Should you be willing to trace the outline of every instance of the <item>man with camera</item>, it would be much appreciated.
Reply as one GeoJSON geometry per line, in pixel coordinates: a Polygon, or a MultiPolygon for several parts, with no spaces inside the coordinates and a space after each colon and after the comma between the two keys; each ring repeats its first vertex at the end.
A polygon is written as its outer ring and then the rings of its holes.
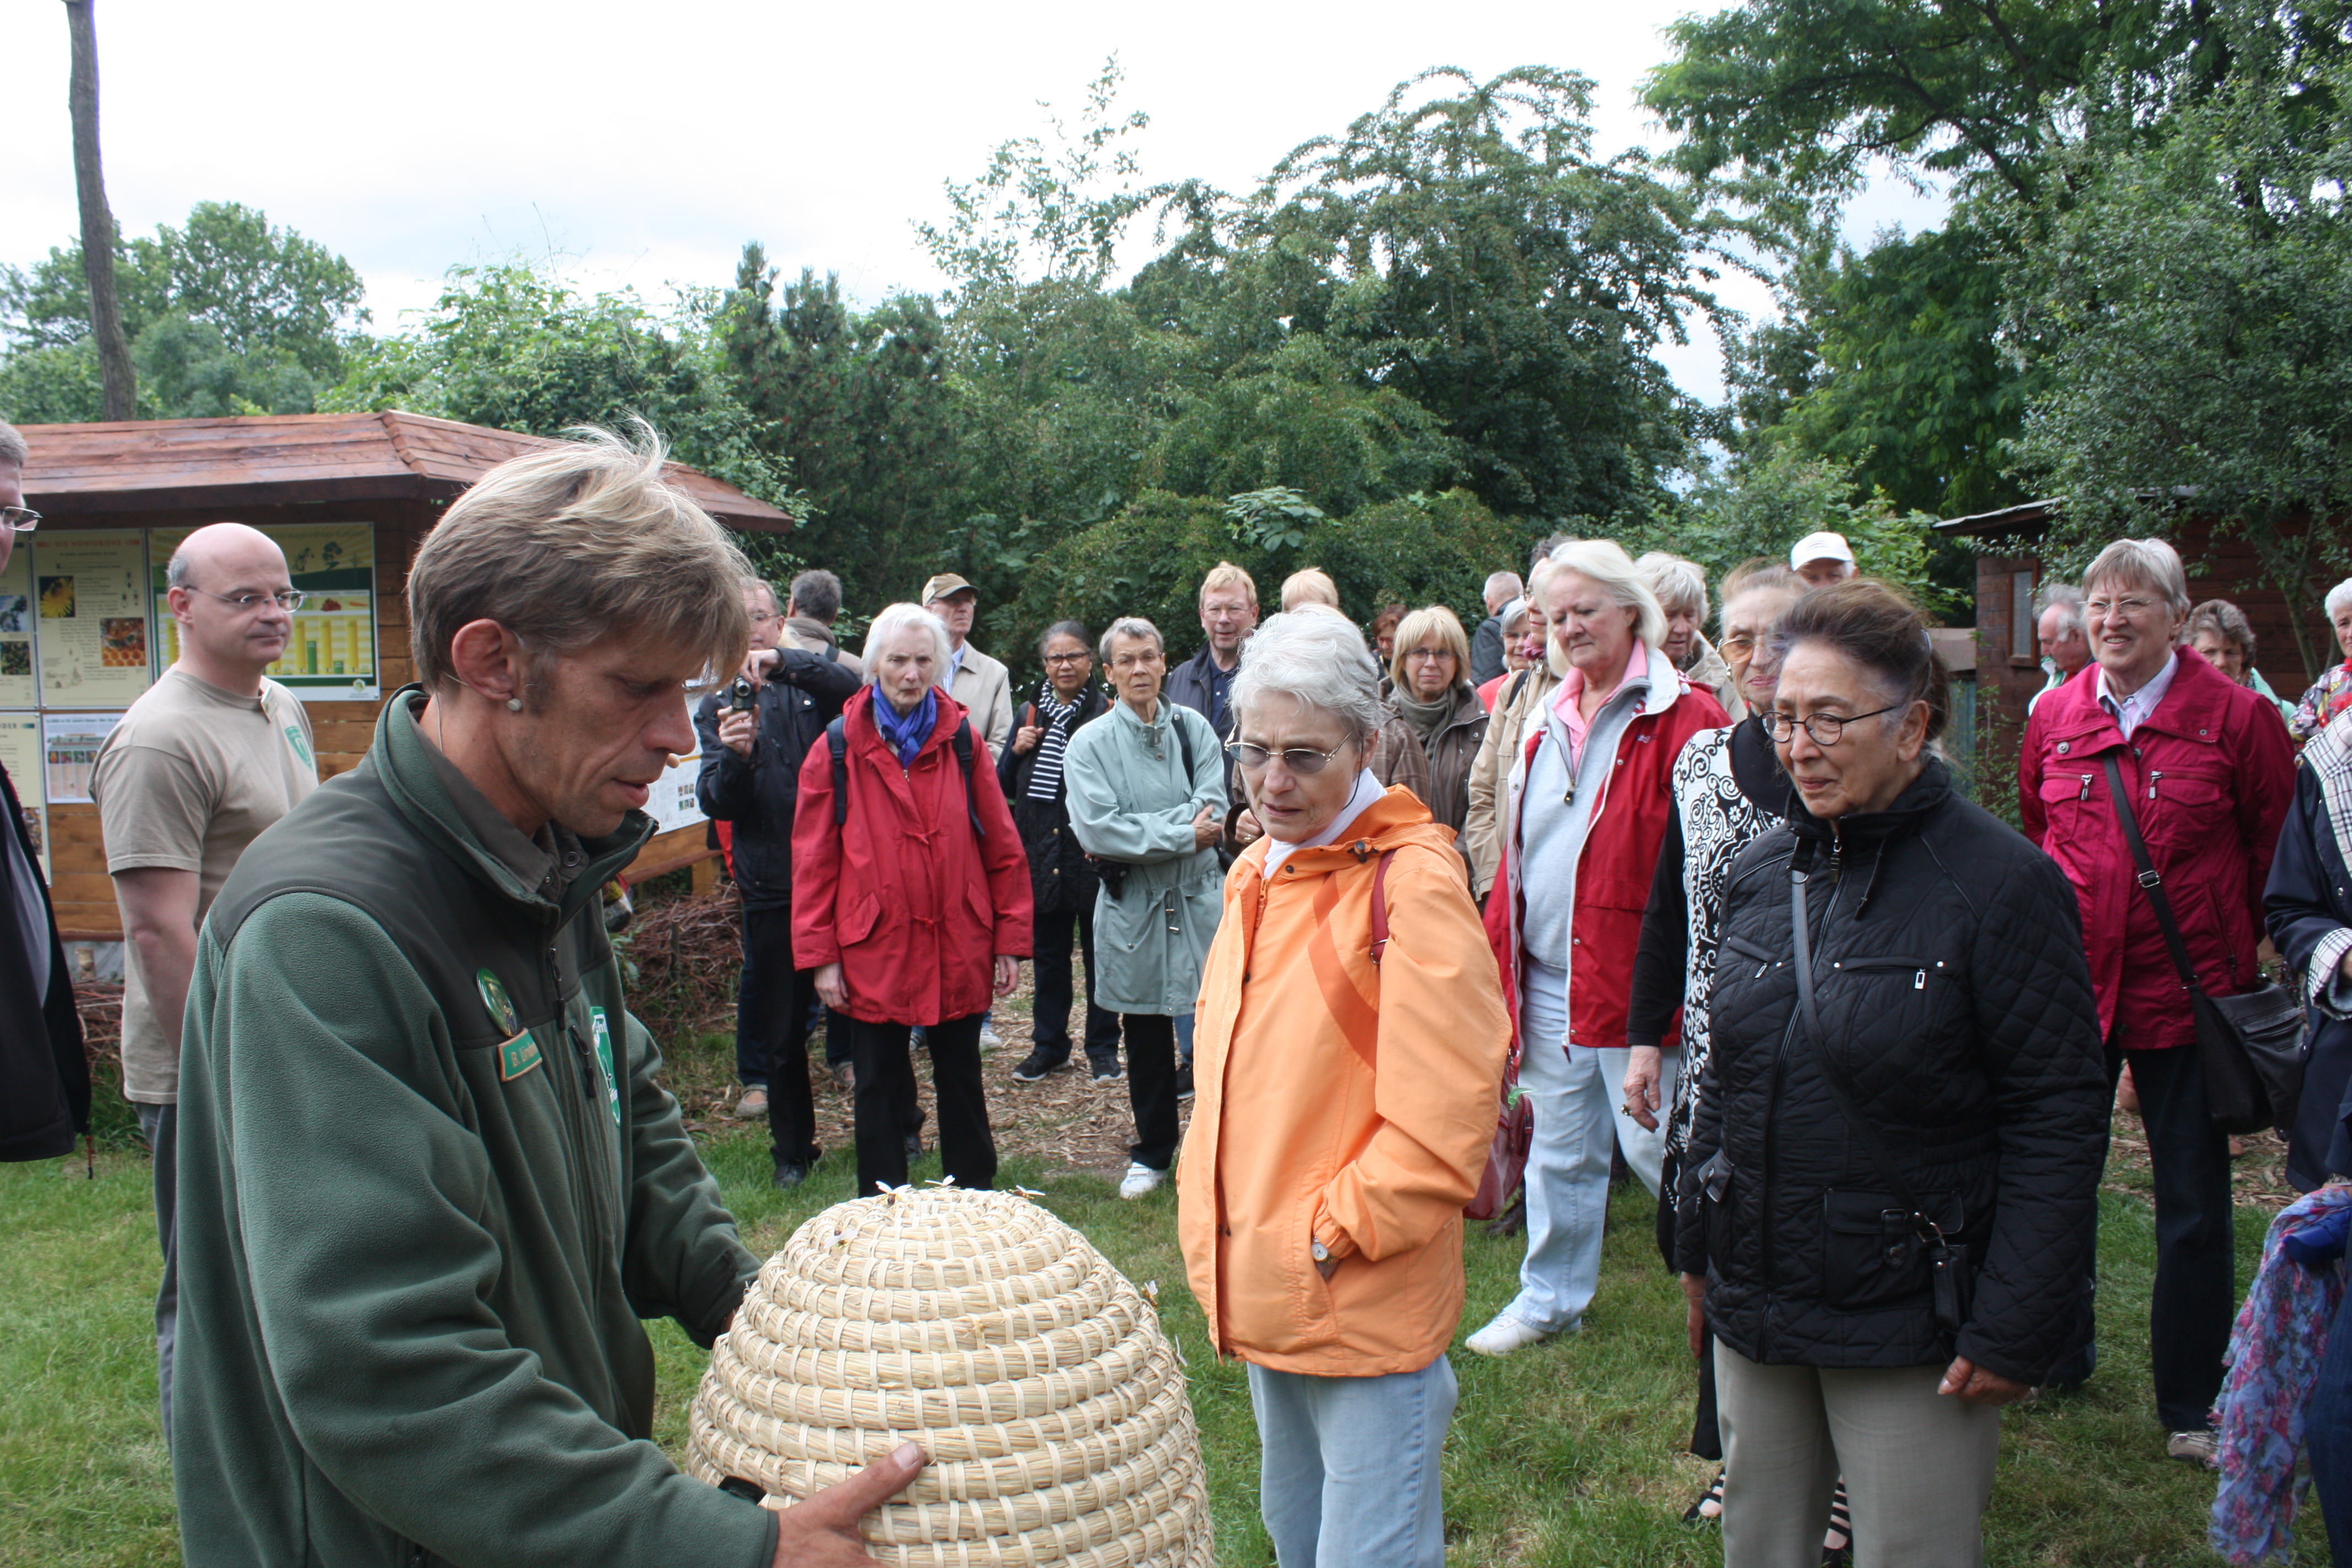
{"type": "Polygon", "coordinates": [[[706,816],[733,824],[733,874],[741,900],[744,966],[739,989],[737,1055],[747,1083],[752,1063],[763,1068],[777,1187],[796,1187],[817,1157],[806,1048],[815,990],[814,972],[793,969],[791,931],[792,838],[799,773],[803,758],[860,684],[855,668],[803,648],[786,632],[776,593],[755,579],[742,584],[746,608],[752,624],[751,649],[740,679],[699,702],[694,716],[702,754],[696,795],[706,816]]]}

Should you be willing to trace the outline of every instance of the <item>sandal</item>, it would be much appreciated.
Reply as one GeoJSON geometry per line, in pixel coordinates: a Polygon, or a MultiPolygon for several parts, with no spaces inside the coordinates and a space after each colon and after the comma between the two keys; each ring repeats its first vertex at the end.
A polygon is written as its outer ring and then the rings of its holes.
{"type": "Polygon", "coordinates": [[[1722,1512],[1727,1469],[1720,1468],[1707,1490],[1685,1510],[1682,1520],[1687,1524],[1702,1524],[1718,1521],[1722,1512]]]}
{"type": "Polygon", "coordinates": [[[1832,1497],[1829,1523],[1825,1532],[1822,1553],[1822,1568],[1849,1568],[1853,1531],[1845,1486],[1842,1478],[1832,1497]]]}

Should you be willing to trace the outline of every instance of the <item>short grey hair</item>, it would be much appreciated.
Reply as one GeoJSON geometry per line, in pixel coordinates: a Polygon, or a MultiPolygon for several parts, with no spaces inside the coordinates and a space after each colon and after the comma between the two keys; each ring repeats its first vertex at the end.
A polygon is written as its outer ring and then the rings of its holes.
{"type": "Polygon", "coordinates": [[[936,663],[937,683],[944,688],[949,681],[952,651],[944,623],[924,607],[908,602],[887,605],[868,626],[862,647],[865,681],[872,685],[877,678],[881,654],[906,630],[919,630],[931,643],[936,663]]]}
{"type": "Polygon", "coordinates": [[[2086,599],[2099,582],[2113,582],[2119,586],[2138,587],[2156,592],[2163,597],[2175,616],[2186,616],[2191,605],[2184,567],[2174,546],[2160,539],[2126,539],[2114,541],[2099,552],[2082,576],[2082,587],[2086,599]]]}
{"type": "Polygon", "coordinates": [[[1165,645],[1163,638],[1154,624],[1144,618],[1136,616],[1122,616],[1114,619],[1105,630],[1098,643],[1097,655],[1100,662],[1107,668],[1111,664],[1113,641],[1120,637],[1150,639],[1156,648],[1164,658],[1165,645]]]}
{"type": "Polygon", "coordinates": [[[2062,611],[2061,623],[2063,627],[2078,635],[2085,633],[2084,595],[2074,584],[2054,582],[2045,584],[2035,596],[2036,619],[2054,607],[2062,611]]]}
{"type": "Polygon", "coordinates": [[[0,463],[12,464],[20,468],[27,463],[29,457],[28,447],[21,433],[14,426],[0,420],[0,463]]]}
{"type": "Polygon", "coordinates": [[[1243,646],[1239,668],[1229,696],[1232,708],[1238,715],[1266,693],[1281,693],[1339,718],[1350,742],[1365,746],[1382,723],[1379,667],[1354,626],[1342,616],[1334,614],[1294,612],[1273,616],[1243,646]]]}
{"type": "Polygon", "coordinates": [[[837,616],[843,603],[842,584],[837,575],[828,570],[815,568],[803,572],[793,579],[784,604],[787,609],[796,608],[802,615],[830,626],[837,616]]]}
{"type": "Polygon", "coordinates": [[[2202,602],[2194,607],[2182,629],[2180,640],[2184,645],[2192,645],[2199,635],[2210,632],[2226,644],[2234,644],[2248,665],[2254,663],[2257,643],[2255,635],[2243,611],[2232,603],[2217,598],[2202,602]]]}
{"type": "Polygon", "coordinates": [[[1489,595],[1507,588],[1512,598],[1523,596],[1524,585],[1520,577],[1517,573],[1499,570],[1490,574],[1483,586],[1482,595],[1489,595]]]}
{"type": "MultiPolygon", "coordinates": [[[[1636,610],[1634,635],[1647,648],[1661,648],[1667,634],[1666,616],[1656,596],[1632,559],[1613,540],[1574,540],[1559,546],[1552,554],[1553,577],[1546,583],[1547,591],[1560,572],[1572,572],[1601,585],[1617,605],[1636,610]]],[[[1564,676],[1567,671],[1556,640],[1546,650],[1554,674],[1564,676]]]]}
{"type": "Polygon", "coordinates": [[[1515,597],[1503,607],[1498,616],[1503,632],[1507,637],[1514,635],[1515,627],[1523,631],[1529,616],[1528,600],[1525,597],[1515,597]]]}
{"type": "Polygon", "coordinates": [[[2329,590],[2324,600],[2324,612],[2331,622],[2344,608],[2352,607],[2352,578],[2347,578],[2329,590]]]}
{"type": "Polygon", "coordinates": [[[1662,552],[1652,551],[1636,559],[1635,565],[1669,616],[1677,606],[1688,611],[1696,621],[1704,625],[1708,614],[1708,595],[1704,573],[1694,563],[1662,552]]]}
{"type": "Polygon", "coordinates": [[[744,590],[759,589],[766,595],[771,604],[771,614],[780,616],[785,613],[785,599],[778,593],[774,584],[759,576],[746,576],[740,584],[744,590]]]}

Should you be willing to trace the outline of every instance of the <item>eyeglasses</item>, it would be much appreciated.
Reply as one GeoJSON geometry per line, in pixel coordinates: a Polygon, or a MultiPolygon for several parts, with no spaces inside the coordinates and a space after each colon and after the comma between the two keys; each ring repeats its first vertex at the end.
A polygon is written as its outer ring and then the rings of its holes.
{"type": "Polygon", "coordinates": [[[1263,770],[1278,754],[1286,770],[1294,774],[1311,775],[1320,773],[1333,757],[1348,748],[1349,742],[1326,752],[1307,748],[1292,748],[1276,752],[1254,743],[1236,741],[1227,742],[1225,748],[1244,770],[1254,773],[1263,770]]]}
{"type": "Polygon", "coordinates": [[[1407,663],[1418,662],[1435,663],[1454,658],[1451,650],[1443,648],[1416,647],[1405,651],[1402,657],[1407,663]]]}
{"type": "Polygon", "coordinates": [[[1162,656],[1157,652],[1145,654],[1122,656],[1110,661],[1112,669],[1124,672],[1160,664],[1162,656]]]}
{"type": "Polygon", "coordinates": [[[2093,618],[2102,617],[2111,612],[2129,620],[2137,620],[2156,607],[2155,602],[2133,597],[2125,597],[2114,600],[2095,599],[2085,602],[2084,608],[2086,616],[2093,618]]]}
{"type": "Polygon", "coordinates": [[[1043,655],[1043,662],[1048,666],[1063,666],[1074,664],[1082,664],[1089,661],[1092,656],[1084,651],[1071,653],[1043,655]]]}
{"type": "Polygon", "coordinates": [[[18,506],[0,507],[0,526],[5,526],[18,533],[35,531],[43,515],[28,508],[18,506]]]}
{"type": "Polygon", "coordinates": [[[1749,654],[1758,645],[1758,638],[1744,635],[1735,635],[1725,638],[1717,645],[1718,653],[1736,658],[1749,654]]]}
{"type": "Polygon", "coordinates": [[[307,598],[305,591],[294,590],[278,593],[260,593],[229,596],[191,587],[187,590],[231,605],[241,611],[250,613],[270,605],[289,613],[299,610],[307,598]]]}
{"type": "MultiPolygon", "coordinates": [[[[1801,722],[1806,732],[1817,745],[1825,748],[1837,744],[1846,726],[1865,719],[1908,708],[1907,700],[1852,717],[1820,712],[1806,718],[1801,722]]],[[[1792,742],[1799,721],[1779,711],[1767,711],[1759,714],[1759,721],[1769,737],[1778,745],[1792,742]]]]}

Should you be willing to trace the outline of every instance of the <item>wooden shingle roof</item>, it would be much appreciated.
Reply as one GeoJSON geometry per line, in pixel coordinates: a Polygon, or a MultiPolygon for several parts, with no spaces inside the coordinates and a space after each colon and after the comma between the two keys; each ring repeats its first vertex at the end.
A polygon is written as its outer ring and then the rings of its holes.
{"type": "MultiPolygon", "coordinates": [[[[397,411],[21,426],[30,453],[22,480],[27,506],[61,520],[91,513],[386,500],[452,500],[499,462],[557,443],[544,438],[397,411]]],[[[695,468],[672,463],[666,474],[717,520],[733,528],[782,532],[793,526],[790,515],[695,468]]]]}

